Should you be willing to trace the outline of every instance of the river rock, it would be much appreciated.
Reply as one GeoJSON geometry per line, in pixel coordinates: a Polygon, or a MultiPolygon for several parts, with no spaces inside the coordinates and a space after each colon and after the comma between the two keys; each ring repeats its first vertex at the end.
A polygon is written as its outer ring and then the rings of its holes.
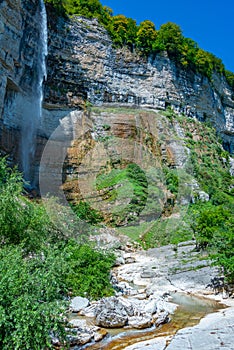
{"type": "MultiPolygon", "coordinates": [[[[72,347],[76,346],[81,346],[88,343],[92,341],[99,341],[104,338],[107,333],[107,331],[103,330],[96,326],[91,324],[87,323],[86,319],[80,318],[74,318],[69,321],[69,327],[66,329],[67,333],[67,339],[69,343],[72,347]]],[[[78,347],[76,348],[79,349],[78,347]]]]}
{"type": "Polygon", "coordinates": [[[105,329],[100,329],[99,331],[95,333],[94,337],[94,341],[97,342],[103,339],[108,333],[105,329]]]}
{"type": "Polygon", "coordinates": [[[114,266],[117,266],[115,267],[125,264],[125,259],[121,256],[120,256],[116,258],[114,266]]]}
{"type": "Polygon", "coordinates": [[[154,271],[146,270],[145,270],[141,273],[140,277],[143,278],[154,278],[156,274],[155,273],[154,271]]]}
{"type": "Polygon", "coordinates": [[[74,312],[78,312],[83,309],[87,307],[89,304],[89,300],[86,298],[81,297],[77,296],[78,297],[74,297],[71,301],[70,307],[73,313],[74,312]]]}
{"type": "Polygon", "coordinates": [[[125,264],[129,264],[134,263],[136,262],[136,258],[130,254],[128,253],[129,254],[124,254],[123,259],[124,257],[125,264]]]}
{"type": "Polygon", "coordinates": [[[95,321],[96,325],[101,326],[107,328],[115,328],[122,327],[126,325],[128,319],[128,315],[126,310],[123,304],[115,297],[110,297],[101,300],[96,310],[96,317],[95,321]]]}
{"type": "Polygon", "coordinates": [[[124,311],[119,312],[119,310],[104,310],[96,317],[96,321],[95,321],[97,325],[107,328],[119,328],[125,326],[128,320],[127,313],[124,311]]]}
{"type": "Polygon", "coordinates": [[[96,303],[93,304],[83,309],[79,312],[80,315],[85,316],[90,318],[94,318],[95,316],[96,303]]]}
{"type": "Polygon", "coordinates": [[[129,318],[128,323],[129,326],[138,329],[142,329],[151,327],[153,321],[151,316],[149,315],[143,315],[141,316],[134,316],[129,318]]]}
{"type": "Polygon", "coordinates": [[[84,329],[87,325],[87,324],[85,319],[72,319],[69,322],[69,326],[70,324],[73,328],[77,328],[84,329]]]}
{"type": "Polygon", "coordinates": [[[161,312],[158,316],[155,322],[155,325],[158,326],[162,324],[167,323],[170,321],[169,314],[167,311],[163,311],[165,312],[161,312]]]}
{"type": "Polygon", "coordinates": [[[140,294],[136,294],[134,297],[140,300],[143,300],[147,298],[147,297],[146,293],[138,293],[140,294]]]}
{"type": "Polygon", "coordinates": [[[157,302],[156,300],[152,300],[150,301],[145,305],[144,310],[146,313],[155,314],[157,311],[157,302]]]}

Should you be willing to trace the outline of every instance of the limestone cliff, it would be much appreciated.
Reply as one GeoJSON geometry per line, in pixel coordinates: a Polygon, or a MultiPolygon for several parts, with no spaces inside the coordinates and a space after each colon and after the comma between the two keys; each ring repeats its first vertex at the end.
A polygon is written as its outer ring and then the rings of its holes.
{"type": "Polygon", "coordinates": [[[226,149],[232,152],[234,151],[232,138],[234,131],[234,94],[223,77],[214,74],[211,81],[199,74],[179,68],[164,54],[159,54],[154,57],[142,58],[126,49],[115,49],[105,29],[98,25],[97,21],[78,17],[68,21],[61,20],[55,23],[50,20],[49,37],[48,78],[46,85],[45,107],[52,109],[74,108],[81,107],[88,103],[95,105],[111,104],[118,105],[126,105],[146,108],[163,109],[170,105],[174,110],[202,121],[210,121],[215,127],[222,138],[226,149]]]}
{"type": "MultiPolygon", "coordinates": [[[[179,69],[164,53],[147,59],[125,49],[115,49],[105,29],[99,25],[97,21],[74,17],[70,20],[58,19],[49,13],[48,29],[49,33],[48,41],[49,51],[47,61],[48,77],[44,87],[44,104],[43,116],[38,127],[38,148],[35,158],[39,159],[44,144],[63,118],[76,109],[87,108],[89,104],[97,105],[108,105],[158,109],[165,110],[169,105],[176,111],[203,121],[209,121],[214,125],[221,136],[227,150],[233,152],[233,143],[232,139],[234,127],[233,117],[234,113],[234,95],[223,77],[214,75],[211,83],[207,78],[193,72],[179,69]]],[[[22,106],[27,105],[27,96],[31,94],[38,74],[40,23],[39,11],[40,5],[40,0],[5,0],[0,2],[0,148],[4,153],[11,154],[18,160],[20,147],[19,140],[22,133],[22,106]]],[[[115,123],[122,129],[116,132],[122,133],[125,124],[115,123]]]]}
{"type": "Polygon", "coordinates": [[[0,2],[0,69],[1,73],[0,78],[0,131],[1,149],[8,153],[14,153],[16,156],[19,151],[19,135],[22,125],[22,115],[20,107],[14,104],[16,100],[20,95],[22,105],[26,102],[27,96],[31,94],[38,72],[37,68],[39,51],[38,44],[40,34],[39,15],[39,0],[33,0],[29,1],[25,0],[5,0],[0,2]]]}

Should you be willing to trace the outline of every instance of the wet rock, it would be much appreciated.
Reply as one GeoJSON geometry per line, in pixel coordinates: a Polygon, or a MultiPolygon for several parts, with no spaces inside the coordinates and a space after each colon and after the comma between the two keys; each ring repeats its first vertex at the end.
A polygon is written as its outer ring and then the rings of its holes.
{"type": "Polygon", "coordinates": [[[154,278],[156,274],[154,271],[146,270],[145,270],[141,273],[140,277],[143,278],[154,278]]]}
{"type": "Polygon", "coordinates": [[[67,340],[72,347],[79,346],[86,344],[92,341],[99,341],[105,337],[107,333],[107,331],[103,330],[96,326],[91,324],[87,323],[86,319],[80,319],[74,318],[69,321],[69,326],[71,327],[66,329],[68,335],[67,336],[67,340]]]}
{"type": "Polygon", "coordinates": [[[95,333],[94,337],[94,341],[97,342],[103,339],[108,333],[105,329],[101,329],[96,333],[95,333]]]}
{"type": "Polygon", "coordinates": [[[170,321],[169,315],[168,311],[163,311],[165,312],[161,312],[158,316],[155,322],[155,324],[157,327],[162,324],[167,323],[170,321]]]}
{"type": "Polygon", "coordinates": [[[199,324],[193,327],[189,327],[179,330],[172,340],[167,348],[169,350],[174,350],[189,349],[193,350],[202,349],[210,350],[217,349],[224,349],[226,350],[233,349],[234,338],[233,327],[234,311],[233,307],[226,310],[221,313],[214,313],[207,316],[201,320],[199,324]]]}
{"type": "Polygon", "coordinates": [[[74,312],[78,312],[83,309],[87,307],[89,304],[89,300],[86,298],[81,297],[77,296],[78,297],[74,297],[71,301],[70,307],[73,313],[74,312]]]}
{"type": "Polygon", "coordinates": [[[101,300],[96,310],[96,317],[95,321],[96,325],[101,326],[107,328],[115,328],[122,327],[126,324],[128,319],[128,315],[124,306],[116,297],[110,297],[101,300]]]}
{"type": "Polygon", "coordinates": [[[166,311],[171,314],[176,310],[177,306],[177,304],[170,302],[168,302],[162,299],[159,299],[157,302],[157,308],[159,312],[163,312],[166,311]]]}
{"type": "Polygon", "coordinates": [[[157,312],[157,302],[156,300],[152,300],[150,301],[145,305],[144,309],[146,313],[148,313],[153,314],[157,312]]]}
{"type": "Polygon", "coordinates": [[[151,316],[149,315],[144,315],[140,316],[136,316],[130,317],[128,321],[128,325],[133,328],[140,329],[148,328],[151,327],[153,321],[151,316]]]}

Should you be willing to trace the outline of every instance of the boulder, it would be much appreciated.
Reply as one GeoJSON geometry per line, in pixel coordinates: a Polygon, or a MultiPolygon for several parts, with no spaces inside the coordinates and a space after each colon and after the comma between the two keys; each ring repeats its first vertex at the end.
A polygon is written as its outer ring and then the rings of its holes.
{"type": "Polygon", "coordinates": [[[149,315],[144,315],[140,316],[137,316],[129,317],[128,324],[130,327],[138,329],[142,329],[151,327],[151,326],[153,322],[152,317],[149,315]]]}
{"type": "Polygon", "coordinates": [[[74,312],[78,312],[85,308],[89,305],[89,300],[86,298],[81,297],[77,296],[78,297],[74,297],[71,301],[70,307],[73,313],[74,312]]]}
{"type": "Polygon", "coordinates": [[[101,300],[95,312],[96,313],[96,317],[95,321],[96,325],[101,326],[107,328],[117,328],[122,327],[126,325],[128,319],[128,315],[125,306],[115,297],[110,297],[101,300]]]}
{"type": "Polygon", "coordinates": [[[116,311],[112,310],[104,310],[98,315],[97,315],[95,323],[96,323],[96,325],[106,328],[118,328],[122,327],[126,325],[128,319],[127,314],[126,312],[119,312],[117,309],[116,311]]]}
{"type": "Polygon", "coordinates": [[[155,325],[158,326],[162,324],[167,323],[170,321],[169,314],[167,311],[163,311],[165,312],[161,312],[158,316],[155,322],[155,325]]]}
{"type": "Polygon", "coordinates": [[[156,313],[157,311],[157,302],[156,300],[152,300],[150,301],[145,305],[144,310],[145,312],[150,314],[152,315],[156,313]]]}

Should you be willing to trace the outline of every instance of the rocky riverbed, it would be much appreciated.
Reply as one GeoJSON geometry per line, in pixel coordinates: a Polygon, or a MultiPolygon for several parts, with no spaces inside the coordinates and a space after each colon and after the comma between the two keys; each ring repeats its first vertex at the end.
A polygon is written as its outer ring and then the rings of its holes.
{"type": "MultiPolygon", "coordinates": [[[[112,272],[112,282],[116,291],[115,296],[104,298],[99,301],[91,302],[87,299],[78,297],[72,299],[69,335],[73,349],[126,349],[130,350],[139,349],[169,349],[175,350],[180,349],[197,350],[202,348],[211,349],[232,349],[234,321],[234,301],[223,288],[215,291],[210,284],[212,278],[216,278],[218,271],[211,266],[206,256],[202,257],[195,249],[194,241],[180,244],[176,247],[171,245],[152,249],[146,251],[134,249],[132,245],[126,242],[116,250],[117,257],[116,264],[112,272]],[[161,325],[170,321],[177,307],[178,297],[174,297],[175,293],[179,295],[193,295],[213,300],[213,306],[207,308],[209,301],[201,299],[201,310],[204,302],[204,312],[192,310],[187,322],[182,322],[171,330],[159,332],[158,336],[155,335],[155,329],[165,329],[161,325]],[[219,308],[215,300],[220,301],[230,307],[219,312],[213,313],[199,321],[205,315],[215,311],[219,308]],[[123,337],[122,345],[115,345],[111,343],[111,339],[123,337]],[[131,336],[135,340],[123,342],[131,336]],[[190,317],[194,318],[194,322],[190,322],[190,317]],[[195,328],[190,326],[199,323],[195,328]],[[184,328],[178,331],[179,327],[184,328]],[[134,344],[129,346],[125,344],[134,344]]],[[[180,301],[181,305],[188,303],[188,298],[180,301]]]]}

